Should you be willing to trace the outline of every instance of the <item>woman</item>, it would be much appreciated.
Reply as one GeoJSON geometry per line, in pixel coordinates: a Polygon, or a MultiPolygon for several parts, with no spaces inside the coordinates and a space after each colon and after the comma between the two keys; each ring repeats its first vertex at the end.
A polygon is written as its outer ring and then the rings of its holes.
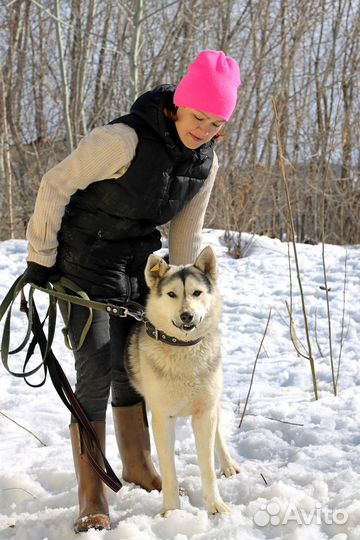
{"type": "MultiPolygon", "coordinates": [[[[240,78],[239,65],[221,51],[201,51],[177,87],[163,85],[139,97],[132,106],[130,113],[92,131],[71,155],[44,175],[37,198],[34,213],[27,228],[28,250],[27,281],[42,285],[54,271],[77,283],[93,300],[123,302],[131,299],[143,303],[147,293],[143,273],[148,255],[160,248],[160,234],[155,227],[170,221],[169,243],[170,263],[184,264],[193,262],[200,248],[203,220],[218,167],[217,157],[213,150],[214,140],[234,110],[240,78]]],[[[148,490],[161,489],[161,480],[151,460],[148,426],[142,398],[130,385],[123,363],[124,345],[132,322],[95,311],[92,325],[80,350],[74,353],[77,379],[76,394],[92,423],[103,448],[105,448],[105,419],[110,387],[115,431],[123,466],[122,479],[137,484],[148,490]]],[[[75,468],[78,481],[80,514],[74,525],[75,532],[111,527],[104,485],[90,466],[86,458],[78,425],[73,417],[70,428],[75,468]]],[[[69,327],[71,343],[77,344],[88,314],[86,309],[74,305],[69,327]]]]}

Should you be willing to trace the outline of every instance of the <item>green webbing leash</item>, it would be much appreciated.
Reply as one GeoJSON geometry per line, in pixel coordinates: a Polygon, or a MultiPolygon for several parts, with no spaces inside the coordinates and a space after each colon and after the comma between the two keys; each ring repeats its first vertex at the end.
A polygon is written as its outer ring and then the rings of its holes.
{"type": "Polygon", "coordinates": [[[64,330],[65,342],[73,350],[78,350],[82,345],[92,322],[93,309],[98,309],[114,316],[125,317],[129,315],[140,321],[144,319],[144,307],[134,302],[127,302],[125,307],[110,303],[103,303],[90,300],[87,294],[81,290],[78,286],[66,278],[62,278],[57,282],[52,284],[48,282],[44,288],[30,283],[28,301],[25,296],[24,288],[27,283],[26,278],[22,275],[16,279],[0,305],[0,322],[6,314],[1,344],[1,357],[5,369],[14,376],[23,378],[31,386],[41,386],[46,381],[47,369],[56,390],[63,402],[79,423],[84,440],[85,445],[88,450],[88,458],[91,465],[103,481],[116,492],[121,488],[121,483],[114,473],[101,448],[97,435],[82,406],[75,395],[61,367],[52,350],[56,324],[56,305],[59,300],[68,303],[67,310],[68,319],[64,330]],[[28,321],[28,325],[25,337],[20,345],[15,350],[10,350],[11,315],[13,306],[20,294],[20,310],[26,313],[28,321]],[[89,308],[89,315],[80,337],[78,345],[72,348],[67,335],[71,313],[71,303],[89,308]],[[22,373],[13,371],[9,368],[8,355],[20,352],[29,342],[31,335],[33,336],[28,348],[22,373]],[[34,300],[35,290],[39,290],[49,295],[49,306],[43,321],[41,323],[34,300]],[[40,347],[42,362],[32,369],[26,372],[26,367],[37,345],[40,347]],[[36,373],[40,368],[44,368],[44,380],[38,384],[31,384],[25,379],[36,373]],[[91,449],[92,443],[101,454],[104,464],[103,468],[94,458],[91,449]],[[47,338],[44,332],[44,324],[49,317],[47,338]],[[75,293],[70,295],[64,292],[68,290],[75,293]]]}
{"type": "Polygon", "coordinates": [[[139,321],[145,321],[145,314],[143,306],[133,301],[129,301],[121,305],[108,302],[104,303],[92,300],[79,286],[67,278],[61,277],[59,281],[52,283],[48,282],[44,288],[34,284],[30,284],[28,301],[25,296],[24,288],[27,283],[22,274],[14,282],[0,306],[0,320],[6,315],[1,343],[1,356],[4,367],[12,376],[26,378],[34,374],[41,368],[45,368],[45,359],[52,346],[55,332],[56,320],[56,307],[57,301],[67,302],[67,319],[63,332],[66,346],[73,351],[78,351],[83,344],[92,322],[94,309],[105,312],[112,316],[123,317],[131,316],[139,321]],[[34,294],[36,290],[46,293],[49,297],[49,309],[41,326],[44,326],[46,319],[49,318],[46,352],[41,363],[29,371],[24,371],[36,344],[30,344],[23,370],[22,372],[14,372],[9,367],[8,357],[21,351],[29,341],[32,332],[34,307],[34,294]],[[20,310],[27,313],[28,323],[26,334],[21,344],[15,350],[10,350],[10,337],[12,308],[19,295],[21,295],[20,310]],[[79,339],[79,343],[75,345],[70,343],[68,335],[72,303],[89,309],[89,314],[79,339]],[[76,294],[69,294],[64,291],[70,291],[76,294]]]}
{"type": "MultiPolygon", "coordinates": [[[[67,313],[65,327],[61,330],[64,336],[64,340],[66,347],[70,350],[74,352],[79,351],[82,346],[86,336],[89,330],[92,323],[93,317],[93,308],[89,306],[89,313],[88,318],[80,335],[79,342],[77,346],[72,346],[69,339],[69,332],[71,317],[72,306],[72,302],[68,298],[67,303],[67,313]]],[[[53,287],[56,292],[69,296],[66,294],[66,290],[76,293],[79,297],[91,302],[90,299],[86,293],[79,288],[76,284],[65,278],[61,278],[59,281],[53,284],[53,287]]],[[[49,293],[50,298],[58,298],[49,293]]]]}
{"type": "Polygon", "coordinates": [[[22,372],[15,372],[9,369],[8,358],[9,354],[15,354],[21,351],[26,345],[30,338],[32,329],[33,317],[33,297],[34,291],[30,289],[29,296],[29,308],[27,307],[27,303],[23,289],[25,284],[24,276],[22,275],[17,278],[8,292],[0,306],[0,322],[7,311],[1,342],[1,356],[4,367],[9,373],[16,377],[28,377],[37,372],[40,368],[44,366],[44,361],[30,371],[26,372],[24,368],[22,372]],[[28,316],[28,325],[25,337],[20,345],[15,349],[10,352],[10,335],[11,317],[13,305],[19,295],[21,293],[21,311],[26,311],[28,316]]]}

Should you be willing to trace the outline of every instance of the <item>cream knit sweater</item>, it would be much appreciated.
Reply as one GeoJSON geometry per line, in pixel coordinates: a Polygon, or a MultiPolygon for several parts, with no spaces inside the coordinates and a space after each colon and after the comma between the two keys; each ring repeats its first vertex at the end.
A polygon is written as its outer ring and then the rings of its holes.
{"type": "MultiPolygon", "coordinates": [[[[66,207],[72,195],[78,190],[83,190],[93,182],[108,179],[118,179],[125,173],[135,155],[138,139],[134,129],[124,124],[119,123],[96,128],[81,140],[77,149],[65,159],[46,173],[42,178],[33,214],[29,222],[26,235],[28,242],[28,260],[49,267],[55,264],[58,244],[57,236],[66,207]]],[[[201,234],[205,213],[218,168],[218,161],[215,153],[213,163],[208,177],[200,190],[190,202],[170,221],[169,243],[170,263],[175,264],[185,264],[193,262],[201,248],[201,234]]]]}

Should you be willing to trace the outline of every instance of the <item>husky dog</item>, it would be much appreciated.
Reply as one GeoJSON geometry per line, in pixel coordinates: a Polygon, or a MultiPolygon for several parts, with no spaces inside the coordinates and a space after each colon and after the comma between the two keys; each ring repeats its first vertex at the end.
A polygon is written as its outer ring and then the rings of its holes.
{"type": "Polygon", "coordinates": [[[162,479],[163,503],[162,515],[166,516],[169,511],[180,508],[179,490],[177,482],[174,457],[175,427],[176,417],[191,416],[202,480],[203,494],[210,514],[230,512],[220,496],[217,484],[214,462],[214,450],[218,456],[222,472],[226,477],[241,472],[230,456],[220,428],[220,396],[222,388],[222,367],[218,326],[221,314],[221,302],[216,285],[217,267],[215,255],[211,247],[206,247],[197,258],[193,265],[179,266],[169,265],[158,255],[150,255],[145,270],[145,278],[150,291],[146,307],[146,317],[149,323],[138,326],[129,340],[127,366],[132,384],[143,396],[152,413],[152,427],[158,454],[162,479]]]}

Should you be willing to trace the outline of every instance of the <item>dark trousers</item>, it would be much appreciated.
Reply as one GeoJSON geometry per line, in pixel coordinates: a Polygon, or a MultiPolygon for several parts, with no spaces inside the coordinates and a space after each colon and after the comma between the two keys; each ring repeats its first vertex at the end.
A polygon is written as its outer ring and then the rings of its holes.
{"type": "MultiPolygon", "coordinates": [[[[93,320],[84,342],[79,351],[74,351],[76,376],[76,382],[75,393],[91,421],[104,421],[111,388],[111,398],[113,406],[127,406],[139,402],[142,398],[131,385],[124,366],[124,356],[127,338],[134,321],[130,318],[118,318],[97,310],[93,310],[93,320]]],[[[88,309],[80,306],[72,305],[70,322],[69,335],[72,346],[76,346],[89,314],[88,309]]],[[[66,308],[64,303],[60,303],[60,308],[63,318],[66,319],[66,308]]],[[[103,301],[103,299],[91,298],[94,300],[103,301]]],[[[76,418],[72,418],[71,422],[76,422],[76,418]]]]}

